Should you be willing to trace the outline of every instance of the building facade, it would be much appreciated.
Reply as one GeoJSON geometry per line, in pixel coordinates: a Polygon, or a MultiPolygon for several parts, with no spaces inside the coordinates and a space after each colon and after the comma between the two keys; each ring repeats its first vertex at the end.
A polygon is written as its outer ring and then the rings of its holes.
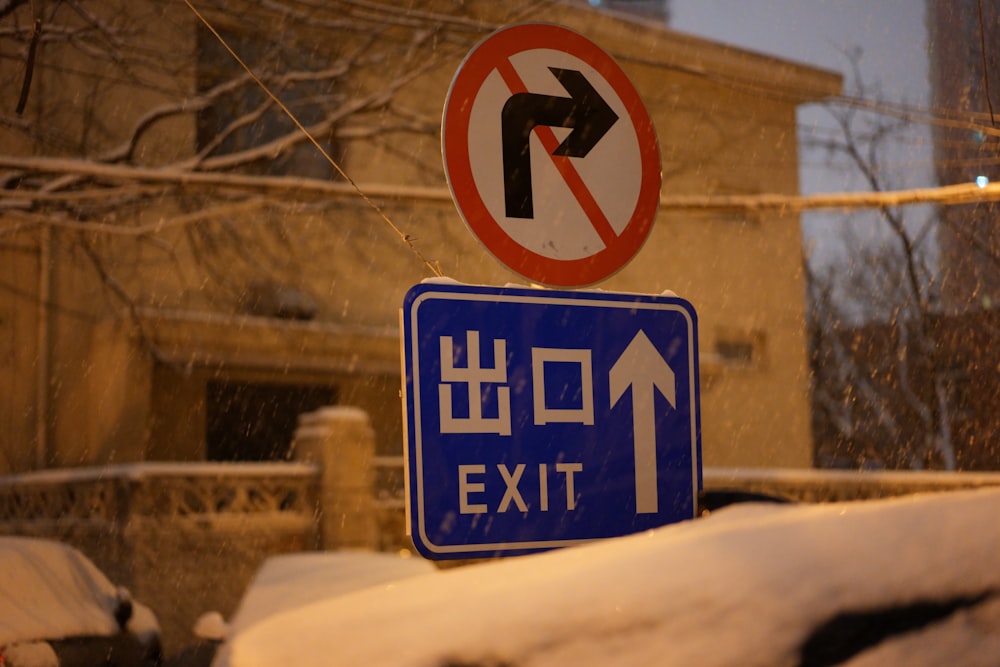
{"type": "Polygon", "coordinates": [[[680,212],[669,207],[672,196],[798,192],[795,108],[840,91],[840,76],[675,33],[660,25],[596,11],[586,3],[410,3],[405,13],[354,6],[349,12],[216,0],[194,4],[201,17],[182,4],[111,2],[80,12],[53,6],[45,38],[35,41],[31,5],[17,2],[4,9],[0,65],[4,86],[22,91],[26,105],[0,123],[0,370],[0,472],[136,461],[266,460],[287,458],[296,415],[330,403],[360,407],[372,416],[379,455],[398,456],[402,447],[398,311],[407,288],[438,273],[474,284],[524,283],[492,259],[466,230],[451,202],[440,161],[439,115],[452,76],[468,50],[491,31],[515,19],[561,23],[593,40],[616,58],[638,89],[655,123],[663,163],[662,208],[640,255],[599,289],[651,293],[673,290],[699,310],[704,463],[721,466],[809,466],[812,462],[801,240],[798,216],[778,212],[749,215],[680,212]],[[272,89],[353,181],[349,183],[261,89],[257,79],[272,89]]]}

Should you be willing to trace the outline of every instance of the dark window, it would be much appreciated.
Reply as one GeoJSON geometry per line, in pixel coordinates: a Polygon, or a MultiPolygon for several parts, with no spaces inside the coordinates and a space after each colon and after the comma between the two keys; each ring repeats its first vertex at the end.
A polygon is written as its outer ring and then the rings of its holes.
{"type": "Polygon", "coordinates": [[[283,460],[287,458],[299,415],[336,403],[336,391],[334,387],[318,385],[296,385],[223,381],[209,381],[206,393],[206,451],[208,460],[221,461],[254,461],[283,460]]]}

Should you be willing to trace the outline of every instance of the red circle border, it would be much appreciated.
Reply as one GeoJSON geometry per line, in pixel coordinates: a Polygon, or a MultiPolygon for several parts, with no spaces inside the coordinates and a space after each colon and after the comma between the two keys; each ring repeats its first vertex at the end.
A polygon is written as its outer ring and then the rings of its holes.
{"type": "Polygon", "coordinates": [[[543,23],[524,23],[501,29],[480,42],[467,56],[454,77],[446,100],[443,118],[442,147],[446,176],[457,208],[473,234],[501,263],[528,280],[553,287],[583,287],[606,279],[624,267],[639,251],[648,237],[658,209],[661,183],[661,163],[658,143],[652,121],[638,93],[625,73],[610,56],[587,38],[562,26],[543,23]],[[629,221],[615,243],[588,257],[571,260],[559,260],[543,256],[520,245],[504,231],[490,213],[475,185],[470,160],[469,131],[471,112],[476,96],[488,75],[496,68],[496,63],[522,51],[542,48],[560,50],[582,60],[595,69],[617,93],[637,134],[641,164],[641,181],[637,202],[629,221]]]}

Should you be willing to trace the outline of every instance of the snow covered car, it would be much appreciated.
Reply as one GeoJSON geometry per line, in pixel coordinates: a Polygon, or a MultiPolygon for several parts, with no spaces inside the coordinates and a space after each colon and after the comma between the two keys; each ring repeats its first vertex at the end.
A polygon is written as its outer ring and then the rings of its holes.
{"type": "Polygon", "coordinates": [[[262,620],[235,636],[217,667],[244,667],[357,665],[404,667],[456,665],[521,667],[670,665],[791,667],[990,666],[1000,664],[1000,512],[1000,490],[978,490],[874,501],[818,505],[736,504],[695,520],[632,535],[540,554],[457,568],[316,602],[262,620]]]}
{"type": "Polygon", "coordinates": [[[70,546],[50,540],[0,536],[0,665],[7,667],[99,667],[148,667],[159,664],[161,657],[160,629],[153,611],[131,598],[126,588],[117,587],[84,555],[70,546]]]}
{"type": "Polygon", "coordinates": [[[404,557],[394,554],[363,551],[348,551],[295,553],[271,557],[262,564],[249,585],[230,621],[226,623],[218,612],[207,612],[198,621],[193,631],[200,638],[221,643],[214,657],[213,665],[228,664],[230,647],[242,634],[260,623],[317,603],[371,587],[389,588],[401,580],[438,571],[433,564],[418,557],[404,557]]]}

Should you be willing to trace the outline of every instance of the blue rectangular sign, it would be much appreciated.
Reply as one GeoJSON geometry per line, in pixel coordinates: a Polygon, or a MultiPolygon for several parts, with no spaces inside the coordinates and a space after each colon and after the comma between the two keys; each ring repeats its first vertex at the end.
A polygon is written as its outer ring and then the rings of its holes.
{"type": "Polygon", "coordinates": [[[585,291],[573,292],[429,282],[415,286],[405,296],[402,316],[406,430],[408,525],[416,548],[427,558],[440,559],[520,554],[633,533],[694,517],[701,481],[699,392],[696,312],[689,302],[675,297],[585,291]]]}

